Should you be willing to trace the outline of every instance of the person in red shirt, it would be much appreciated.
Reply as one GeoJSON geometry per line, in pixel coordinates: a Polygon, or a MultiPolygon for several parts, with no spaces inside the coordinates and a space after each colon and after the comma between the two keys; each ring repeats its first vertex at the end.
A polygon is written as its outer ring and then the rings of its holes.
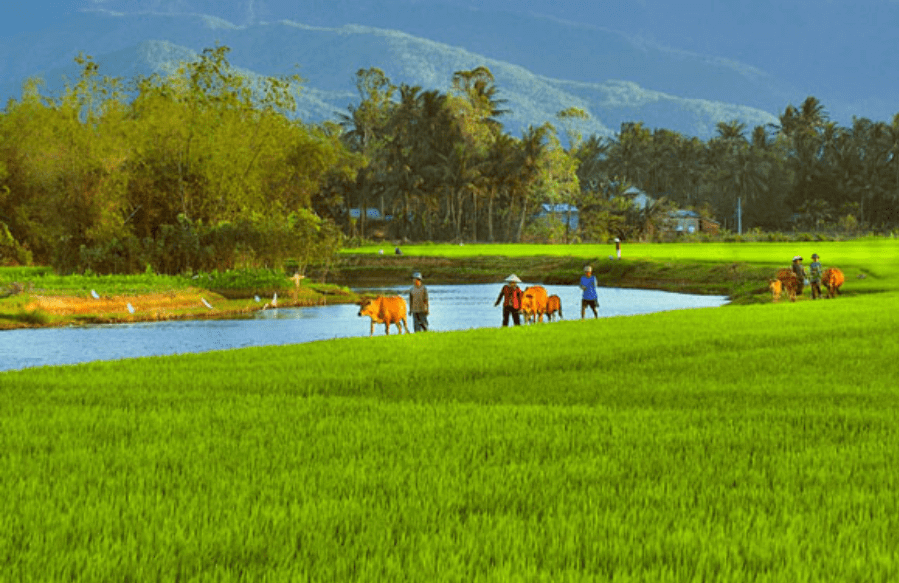
{"type": "Polygon", "coordinates": [[[508,326],[510,314],[515,326],[520,325],[520,315],[519,311],[521,307],[522,297],[522,291],[517,285],[522,281],[515,275],[513,274],[506,278],[506,284],[502,289],[494,305],[498,306],[501,300],[503,303],[503,314],[502,327],[508,326]]]}

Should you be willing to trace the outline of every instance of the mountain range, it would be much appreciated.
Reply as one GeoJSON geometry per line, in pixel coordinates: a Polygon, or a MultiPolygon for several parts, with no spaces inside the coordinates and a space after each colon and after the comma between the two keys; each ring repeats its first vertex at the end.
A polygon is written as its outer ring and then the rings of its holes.
{"type": "Polygon", "coordinates": [[[728,10],[719,9],[721,3],[649,0],[608,0],[589,8],[572,0],[522,0],[512,3],[496,0],[307,0],[301,3],[280,0],[84,0],[65,3],[36,0],[17,26],[7,19],[0,31],[0,97],[17,98],[24,78],[42,77],[49,92],[58,91],[79,73],[73,59],[80,53],[91,55],[104,75],[125,78],[170,70],[205,48],[220,44],[230,47],[229,62],[249,74],[280,75],[299,73],[305,80],[300,94],[298,116],[312,122],[335,118],[360,99],[354,88],[355,71],[378,66],[395,84],[406,83],[428,89],[449,90],[453,72],[486,65],[495,76],[498,93],[511,113],[501,119],[510,133],[554,119],[557,112],[572,106],[586,110],[591,117],[577,129],[585,134],[613,135],[624,121],[641,121],[649,128],[665,128],[706,139],[714,134],[716,122],[738,119],[750,127],[775,123],[787,104],[798,105],[809,94],[819,98],[834,120],[849,125],[853,116],[887,119],[899,111],[896,101],[899,61],[893,38],[899,19],[897,0],[830,0],[734,1],[728,10]],[[852,38],[843,59],[835,31],[852,38]]]}

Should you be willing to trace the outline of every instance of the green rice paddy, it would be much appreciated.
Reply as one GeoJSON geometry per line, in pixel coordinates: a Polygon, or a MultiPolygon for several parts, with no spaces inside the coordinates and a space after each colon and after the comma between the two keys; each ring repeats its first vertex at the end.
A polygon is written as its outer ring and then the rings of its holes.
{"type": "MultiPolygon", "coordinates": [[[[844,295],[835,300],[787,302],[497,329],[364,338],[0,373],[0,581],[894,581],[899,579],[899,365],[899,246],[874,240],[801,250],[777,249],[770,264],[815,251],[848,273],[844,295]]],[[[769,254],[744,245],[722,245],[702,252],[752,263],[769,254]]],[[[684,246],[646,245],[640,255],[662,261],[696,260],[684,246]]]]}

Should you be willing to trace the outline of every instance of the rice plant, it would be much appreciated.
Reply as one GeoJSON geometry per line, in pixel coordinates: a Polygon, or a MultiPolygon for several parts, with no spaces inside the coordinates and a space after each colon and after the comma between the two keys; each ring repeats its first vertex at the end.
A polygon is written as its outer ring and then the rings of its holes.
{"type": "Polygon", "coordinates": [[[828,301],[697,310],[516,328],[354,339],[0,373],[0,573],[14,580],[154,580],[655,581],[891,581],[899,577],[899,499],[895,497],[899,402],[894,360],[899,350],[899,292],[828,301]]]}

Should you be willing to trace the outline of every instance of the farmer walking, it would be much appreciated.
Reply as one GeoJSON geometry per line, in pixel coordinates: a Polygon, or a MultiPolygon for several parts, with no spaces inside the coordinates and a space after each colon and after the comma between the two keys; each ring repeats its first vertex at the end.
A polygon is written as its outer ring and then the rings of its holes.
{"type": "Polygon", "coordinates": [[[588,265],[584,268],[585,274],[581,276],[579,286],[582,291],[581,314],[581,319],[584,319],[586,308],[590,307],[594,314],[594,318],[598,318],[597,307],[598,298],[596,289],[597,283],[595,276],[592,275],[592,267],[588,265]]]}
{"type": "Polygon", "coordinates": [[[797,255],[793,259],[791,268],[797,278],[797,290],[796,295],[801,296],[803,292],[804,285],[808,283],[806,279],[806,275],[804,267],[801,262],[802,262],[803,258],[797,255]]]}
{"type": "Polygon", "coordinates": [[[822,265],[819,260],[819,255],[815,253],[811,256],[813,261],[809,266],[809,276],[811,292],[813,300],[821,298],[821,290],[820,286],[822,274],[822,265]]]}
{"type": "Polygon", "coordinates": [[[520,325],[520,312],[522,301],[522,291],[517,284],[522,282],[514,273],[505,279],[506,282],[495,302],[494,306],[498,306],[501,300],[503,303],[503,312],[502,327],[508,327],[509,317],[511,316],[516,327],[520,325]]]}
{"type": "Polygon", "coordinates": [[[428,330],[429,300],[427,287],[422,284],[422,277],[420,272],[416,272],[412,274],[413,284],[409,291],[409,313],[412,317],[413,321],[414,332],[424,332],[428,330]]]}
{"type": "Polygon", "coordinates": [[[620,238],[616,237],[615,240],[615,246],[617,258],[619,261],[621,258],[621,243],[620,238]]]}

